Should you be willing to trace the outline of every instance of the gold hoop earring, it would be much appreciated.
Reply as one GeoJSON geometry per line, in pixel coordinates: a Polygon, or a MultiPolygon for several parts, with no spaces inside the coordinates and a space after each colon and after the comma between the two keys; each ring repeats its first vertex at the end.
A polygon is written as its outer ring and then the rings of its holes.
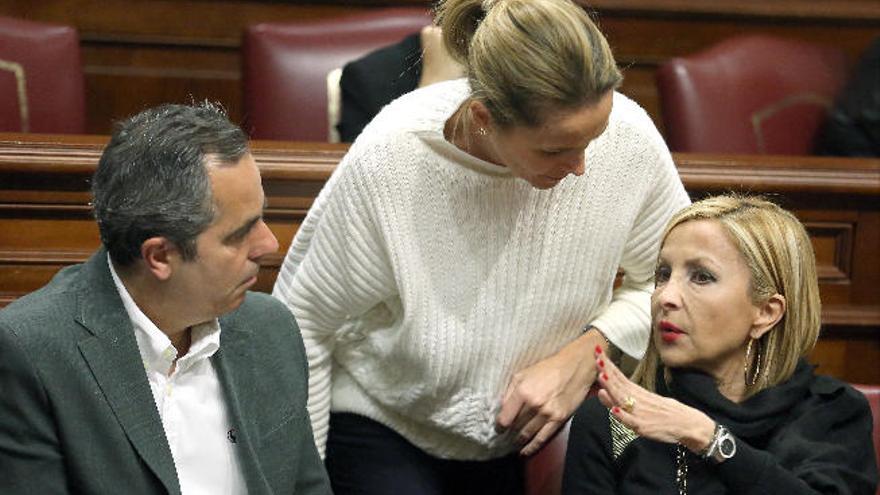
{"type": "Polygon", "coordinates": [[[761,372],[762,350],[762,345],[759,341],[756,346],[755,357],[754,361],[751,360],[752,346],[756,339],[752,339],[748,342],[744,364],[744,379],[747,386],[754,386],[757,382],[761,372]],[[751,379],[749,377],[751,368],[754,368],[754,372],[751,379]]]}

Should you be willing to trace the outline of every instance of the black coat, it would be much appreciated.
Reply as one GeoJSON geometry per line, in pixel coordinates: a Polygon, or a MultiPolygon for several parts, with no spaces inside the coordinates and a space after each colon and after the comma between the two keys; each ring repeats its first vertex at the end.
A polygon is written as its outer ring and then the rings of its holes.
{"type": "Polygon", "coordinates": [[[342,142],[353,142],[363,129],[383,107],[398,97],[415,89],[421,76],[421,50],[420,33],[416,32],[397,43],[377,50],[344,66],[340,80],[341,102],[341,115],[337,128],[342,142]]]}
{"type": "MultiPolygon", "coordinates": [[[[697,372],[674,371],[670,387],[658,376],[658,394],[672,397],[702,411],[731,430],[737,440],[737,455],[719,465],[714,465],[688,452],[687,494],[833,494],[874,495],[877,484],[877,470],[871,434],[872,418],[867,400],[858,391],[838,380],[814,374],[811,366],[802,361],[791,379],[775,387],[765,390],[738,404],[731,402],[719,393],[711,377],[697,372]]],[[[637,437],[614,455],[609,411],[595,397],[583,404],[576,414],[571,427],[563,484],[564,494],[678,494],[675,445],[637,437]]]]}
{"type": "Polygon", "coordinates": [[[880,38],[877,38],[864,54],[851,79],[844,89],[835,105],[831,110],[817,141],[817,153],[823,155],[866,157],[880,157],[880,38]]]}

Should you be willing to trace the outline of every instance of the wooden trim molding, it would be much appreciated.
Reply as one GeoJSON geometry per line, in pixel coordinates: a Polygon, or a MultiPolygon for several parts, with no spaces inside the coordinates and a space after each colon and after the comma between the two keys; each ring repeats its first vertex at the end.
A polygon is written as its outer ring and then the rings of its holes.
{"type": "Polygon", "coordinates": [[[880,195],[880,159],[849,159],[842,161],[838,158],[749,155],[720,155],[685,153],[675,153],[674,158],[683,181],[690,189],[697,189],[710,191],[745,190],[758,193],[785,192],[828,194],[880,195]]]}
{"type": "MultiPolygon", "coordinates": [[[[831,328],[880,333],[880,303],[873,294],[880,283],[880,255],[876,248],[880,240],[880,160],[805,157],[711,155],[674,153],[673,157],[686,188],[693,198],[730,191],[744,191],[768,195],[794,211],[806,225],[816,248],[823,302],[823,322],[831,328]]],[[[89,181],[108,137],[104,136],[64,136],[29,134],[0,134],[0,306],[43,284],[57,268],[84,261],[98,244],[97,230],[91,217],[89,181]],[[15,238],[14,229],[27,229],[39,239],[15,238]]],[[[280,252],[266,260],[257,289],[270,290],[288,244],[323,186],[347,150],[348,145],[267,141],[254,141],[251,147],[261,170],[268,203],[265,218],[282,244],[280,252]]]]}
{"type": "MultiPolygon", "coordinates": [[[[757,193],[768,192],[828,193],[864,195],[880,195],[880,159],[843,159],[827,157],[802,157],[755,155],[723,155],[692,153],[673,153],[680,176],[688,188],[710,191],[747,190],[757,193]]],[[[93,172],[107,138],[100,136],[63,136],[55,135],[0,133],[0,172],[13,173],[47,172],[89,175],[93,172]]],[[[348,148],[348,144],[281,142],[277,141],[253,141],[252,148],[264,178],[279,180],[323,181],[328,178],[348,148]]]]}

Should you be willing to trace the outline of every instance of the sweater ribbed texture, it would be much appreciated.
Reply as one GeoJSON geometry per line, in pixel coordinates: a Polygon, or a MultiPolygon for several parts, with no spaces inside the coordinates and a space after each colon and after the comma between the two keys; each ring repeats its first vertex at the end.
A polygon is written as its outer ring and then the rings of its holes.
{"type": "Polygon", "coordinates": [[[272,292],[296,314],[310,364],[310,412],[319,451],[324,452],[330,410],[359,413],[387,425],[428,453],[445,458],[478,460],[498,457],[515,449],[511,435],[496,435],[493,422],[512,374],[549,356],[580,335],[585,324],[592,323],[627,354],[642,356],[649,332],[649,300],[659,239],[668,218],[688,201],[667,148],[646,113],[628,98],[615,93],[609,127],[586,151],[586,174],[567,177],[551,190],[539,190],[502,168],[466,154],[443,139],[443,123],[470,93],[465,80],[436,84],[407,94],[384,109],[354,143],[317,198],[292,243],[272,292]],[[626,272],[622,286],[611,293],[618,266],[626,272]]]}

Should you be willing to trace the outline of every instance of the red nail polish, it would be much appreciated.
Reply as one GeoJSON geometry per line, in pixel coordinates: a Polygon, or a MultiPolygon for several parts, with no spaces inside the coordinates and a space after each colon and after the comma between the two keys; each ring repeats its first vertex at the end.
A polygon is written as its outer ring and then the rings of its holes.
{"type": "Polygon", "coordinates": [[[596,345],[595,350],[595,351],[597,354],[601,354],[602,353],[602,349],[600,345],[596,345]]]}
{"type": "Polygon", "coordinates": [[[615,414],[619,414],[620,412],[620,408],[616,406],[612,408],[612,412],[615,414]]]}
{"type": "Polygon", "coordinates": [[[600,368],[604,368],[604,361],[600,359],[598,362],[598,364],[600,368]]]}
{"type": "Polygon", "coordinates": [[[603,381],[608,381],[609,378],[608,377],[607,373],[603,373],[602,375],[603,381]]]}

